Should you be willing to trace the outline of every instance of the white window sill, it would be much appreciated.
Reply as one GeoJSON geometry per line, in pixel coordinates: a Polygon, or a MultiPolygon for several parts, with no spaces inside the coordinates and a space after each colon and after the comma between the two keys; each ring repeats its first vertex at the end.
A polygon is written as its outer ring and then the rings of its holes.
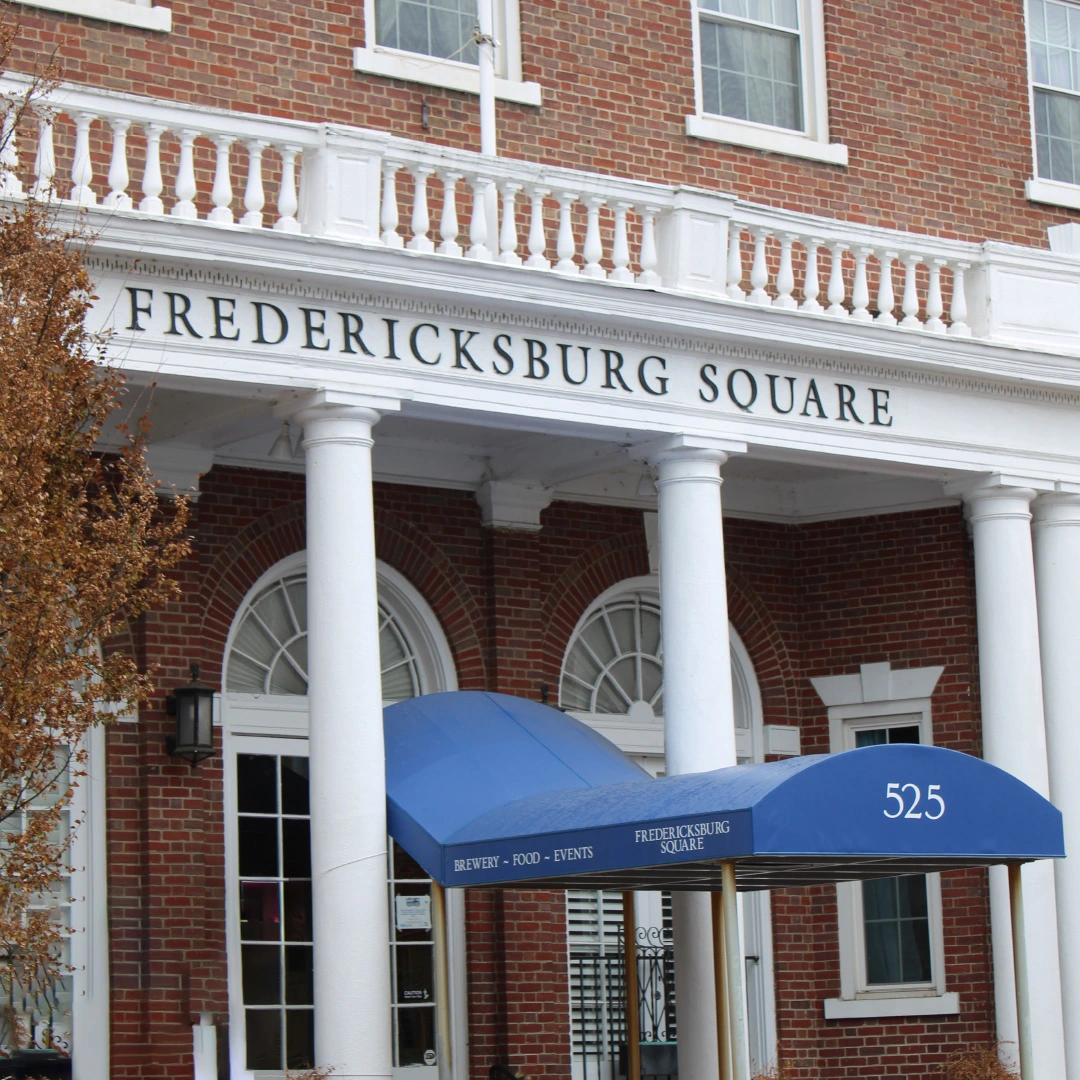
{"type": "Polygon", "coordinates": [[[158,5],[144,6],[122,0],[18,0],[24,6],[72,14],[108,22],[161,32],[171,32],[172,13],[170,8],[158,5]]]}
{"type": "MultiPolygon", "coordinates": [[[[376,48],[355,47],[353,55],[353,68],[357,71],[479,95],[479,71],[475,66],[376,48]]],[[[542,103],[542,87],[537,83],[495,78],[495,92],[498,99],[536,107],[542,103]]]]}
{"type": "Polygon", "coordinates": [[[693,137],[751,147],[756,149],[844,166],[848,165],[848,148],[842,143],[823,143],[802,134],[743,121],[711,116],[687,115],[686,120],[686,134],[693,137]]]}
{"type": "Polygon", "coordinates": [[[1080,209],[1080,185],[1071,184],[1038,178],[1034,178],[1025,181],[1025,195],[1028,200],[1035,202],[1049,204],[1074,209],[1080,209]]]}
{"type": "Polygon", "coordinates": [[[858,998],[854,1000],[836,999],[827,999],[823,1002],[825,1019],[870,1019],[892,1017],[938,1016],[960,1014],[959,995],[953,991],[942,995],[875,997],[858,998]]]}

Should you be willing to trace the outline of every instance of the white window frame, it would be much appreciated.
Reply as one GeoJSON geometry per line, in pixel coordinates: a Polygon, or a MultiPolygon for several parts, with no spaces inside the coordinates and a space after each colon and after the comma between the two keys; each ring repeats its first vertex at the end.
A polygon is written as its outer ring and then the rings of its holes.
{"type": "MultiPolygon", "coordinates": [[[[926,874],[933,979],[926,983],[871,986],[866,979],[865,944],[861,882],[843,882],[836,885],[840,965],[840,996],[823,1001],[825,1019],[852,1019],[959,1014],[959,994],[947,991],[942,914],[940,874],[926,874]]],[[[831,753],[854,749],[857,731],[918,724],[921,744],[933,745],[931,695],[943,670],[942,666],[892,671],[890,663],[862,664],[860,674],[811,679],[816,691],[828,708],[831,753]]]]}
{"type": "MultiPolygon", "coordinates": [[[[413,53],[376,44],[375,0],[364,0],[364,44],[353,49],[353,66],[356,71],[479,95],[479,70],[477,65],[413,53]]],[[[493,0],[495,51],[495,94],[498,99],[538,107],[542,104],[542,89],[539,83],[523,81],[521,66],[520,20],[519,0],[493,0]]]]}
{"type": "MultiPolygon", "coordinates": [[[[264,695],[222,693],[222,699],[226,883],[226,940],[228,972],[230,1074],[236,1080],[285,1080],[285,1072],[247,1070],[240,951],[237,803],[235,777],[237,753],[308,756],[308,708],[306,696],[264,695]]],[[[456,671],[448,641],[425,599],[403,575],[379,560],[376,564],[380,600],[390,608],[415,648],[422,694],[457,690],[456,671]]],[[[453,1050],[451,1080],[468,1080],[468,1011],[464,890],[446,889],[450,993],[450,1022],[453,1050]]],[[[279,579],[306,571],[306,552],[299,552],[277,563],[254,583],[237,609],[226,643],[222,669],[225,673],[233,641],[248,606],[259,593],[279,579]]],[[[439,1066],[393,1069],[395,1080],[429,1080],[439,1074],[439,1066]]]]}
{"type": "Polygon", "coordinates": [[[1028,74],[1029,108],[1029,119],[1032,174],[1031,178],[1025,181],[1025,196],[1030,201],[1080,210],[1080,184],[1073,184],[1039,177],[1038,173],[1035,119],[1035,86],[1031,61],[1030,14],[1028,3],[1024,3],[1025,60],[1028,74]]]}
{"type": "Polygon", "coordinates": [[[153,31],[168,32],[172,29],[172,8],[154,4],[149,0],[15,0],[23,6],[54,11],[153,31]]]}
{"type": "Polygon", "coordinates": [[[832,143],[829,139],[823,0],[798,0],[802,101],[805,132],[799,132],[754,122],[704,113],[703,104],[703,82],[701,74],[701,14],[696,0],[687,0],[691,6],[693,57],[695,77],[695,113],[685,117],[686,135],[702,139],[728,143],[843,166],[848,165],[848,147],[841,143],[832,143]]]}

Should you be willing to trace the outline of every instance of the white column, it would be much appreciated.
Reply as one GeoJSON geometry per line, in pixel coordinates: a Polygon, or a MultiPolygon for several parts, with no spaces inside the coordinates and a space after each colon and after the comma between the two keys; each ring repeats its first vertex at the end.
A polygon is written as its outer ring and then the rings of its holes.
{"type": "MultiPolygon", "coordinates": [[[[651,446],[646,456],[657,469],[660,574],[664,668],[665,755],[668,775],[706,771],[736,765],[735,732],[730,671],[726,581],[721,510],[721,467],[729,450],[745,449],[713,440],[677,436],[651,446]]],[[[719,1074],[710,897],[705,893],[673,893],[674,940],[679,1029],[679,1074],[693,1080],[716,1080],[719,1074]]]]}
{"type": "MultiPolygon", "coordinates": [[[[1045,796],[1049,794],[1033,553],[1030,526],[1033,489],[1009,486],[993,478],[965,492],[974,544],[983,747],[984,758],[1014,775],[1045,796]]],[[[1031,989],[1032,1043],[1035,1076],[1048,1080],[1065,1078],[1064,1043],[1059,973],[1054,865],[1046,860],[1023,867],[1026,934],[1031,989]]],[[[997,1034],[1015,1061],[1017,1022],[1007,868],[998,866],[990,871],[991,918],[997,1034]]]]}
{"type": "Polygon", "coordinates": [[[1033,528],[1044,706],[1051,800],[1063,813],[1066,851],[1071,857],[1054,864],[1057,908],[1063,1023],[1065,1038],[1066,1074],[1072,1080],[1080,1080],[1080,933],[1080,786],[1077,782],[1076,763],[1080,761],[1080,698],[1076,690],[1076,674],[1080,666],[1080,493],[1054,493],[1040,496],[1035,502],[1033,528]]]}
{"type": "Polygon", "coordinates": [[[391,1077],[391,1038],[384,762],[371,466],[372,429],[382,412],[400,407],[393,399],[318,391],[293,415],[303,426],[306,457],[310,752],[315,1032],[316,1064],[333,1067],[338,1080],[391,1077]]]}

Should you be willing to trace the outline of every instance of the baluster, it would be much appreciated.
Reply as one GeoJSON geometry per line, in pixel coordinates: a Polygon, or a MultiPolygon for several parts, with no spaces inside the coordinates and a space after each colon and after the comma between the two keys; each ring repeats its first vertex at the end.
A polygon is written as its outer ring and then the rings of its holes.
{"type": "Polygon", "coordinates": [[[96,195],[90,186],[93,176],[90,148],[90,126],[97,115],[87,112],[82,112],[75,115],[76,129],[76,138],[71,172],[72,188],[70,196],[71,201],[88,206],[96,204],[96,195]]]}
{"type": "Polygon", "coordinates": [[[230,171],[230,156],[234,138],[228,135],[216,135],[213,140],[216,148],[215,172],[211,194],[211,200],[214,205],[207,218],[211,222],[222,224],[233,224],[234,217],[231,207],[233,196],[230,171]]]}
{"type": "Polygon", "coordinates": [[[900,323],[902,327],[910,329],[922,329],[922,323],[918,317],[920,306],[917,290],[916,278],[917,266],[924,260],[920,254],[908,253],[901,257],[905,267],[904,289],[902,299],[902,309],[904,316],[900,323]]]}
{"type": "Polygon", "coordinates": [[[492,184],[492,180],[481,176],[470,177],[469,182],[473,189],[473,203],[469,229],[470,245],[465,258],[481,261],[491,261],[493,254],[487,243],[488,237],[487,193],[492,184]]]}
{"type": "Polygon", "coordinates": [[[385,159],[382,163],[382,195],[380,215],[381,240],[384,245],[390,248],[401,248],[405,245],[402,238],[397,232],[399,217],[396,174],[402,167],[402,163],[385,159]]]}
{"type": "Polygon", "coordinates": [[[427,187],[428,178],[434,173],[433,167],[425,165],[413,165],[409,170],[414,180],[413,208],[410,226],[412,235],[406,246],[410,250],[427,253],[433,252],[435,248],[434,242],[429,238],[430,224],[427,187]]]}
{"type": "Polygon", "coordinates": [[[630,256],[627,229],[627,212],[633,208],[633,203],[622,201],[617,201],[612,204],[615,215],[615,222],[612,253],[611,255],[613,267],[608,279],[617,282],[633,282],[634,278],[629,268],[630,256]]]}
{"type": "Polygon", "coordinates": [[[555,194],[559,205],[559,224],[556,249],[558,260],[554,268],[556,272],[575,277],[581,272],[574,260],[576,252],[576,244],[572,228],[571,207],[579,198],[579,194],[565,191],[555,194]]]}
{"type": "Polygon", "coordinates": [[[176,134],[180,141],[180,156],[174,190],[177,200],[170,212],[172,216],[186,219],[194,219],[198,216],[194,201],[197,190],[194,168],[193,151],[194,139],[201,133],[192,129],[178,129],[176,134]]]}
{"type": "Polygon", "coordinates": [[[762,306],[771,306],[771,299],[765,288],[769,279],[766,255],[766,242],[771,233],[770,229],[758,226],[751,229],[751,234],[754,239],[754,254],[750,279],[752,290],[748,298],[748,302],[762,306]]]}
{"type": "Polygon", "coordinates": [[[819,313],[824,310],[817,298],[820,291],[818,268],[818,249],[825,244],[824,238],[812,237],[802,239],[806,253],[806,267],[803,286],[803,301],[800,309],[809,312],[819,313]]]}
{"type": "Polygon", "coordinates": [[[829,306],[826,310],[826,314],[842,318],[848,318],[848,313],[843,304],[845,296],[845,287],[843,277],[843,254],[847,249],[849,245],[839,242],[832,242],[827,245],[831,255],[829,280],[827,291],[829,306]]]}
{"type": "Polygon", "coordinates": [[[15,128],[18,112],[15,102],[10,102],[5,111],[2,128],[0,128],[0,196],[9,197],[20,197],[23,193],[23,187],[16,172],[19,163],[15,128]]]}
{"type": "Polygon", "coordinates": [[[277,207],[279,216],[273,227],[277,231],[293,234],[299,233],[302,229],[295,216],[299,206],[297,194],[295,162],[302,148],[291,144],[286,144],[279,147],[282,165],[277,207]]]}
{"type": "Polygon", "coordinates": [[[498,186],[502,201],[502,219],[499,240],[499,261],[507,265],[518,266],[522,264],[521,257],[517,254],[518,238],[516,222],[516,195],[523,185],[505,181],[498,186]]]}
{"type": "Polygon", "coordinates": [[[586,234],[582,252],[585,264],[581,271],[584,276],[594,279],[603,279],[607,277],[606,271],[600,264],[603,257],[603,248],[599,223],[599,210],[607,203],[604,197],[590,194],[583,199],[587,213],[587,221],[586,234]]]}
{"type": "Polygon", "coordinates": [[[780,233],[779,238],[781,243],[780,264],[776,280],[777,296],[774,302],[774,306],[784,309],[795,309],[799,306],[792,294],[794,287],[794,275],[792,263],[792,244],[799,237],[793,233],[780,233]]]}
{"type": "Polygon", "coordinates": [[[146,141],[146,155],[141,188],[144,196],[139,205],[139,210],[147,214],[160,215],[164,213],[164,206],[160,196],[163,189],[163,182],[161,168],[160,147],[161,137],[167,129],[164,125],[153,123],[144,125],[146,141]]]}
{"type": "Polygon", "coordinates": [[[241,219],[240,225],[262,229],[263,223],[262,211],[265,204],[265,195],[262,174],[262,156],[270,141],[261,139],[246,140],[244,144],[248,154],[248,168],[244,199],[245,213],[241,219]]]}
{"type": "Polygon", "coordinates": [[[863,322],[873,320],[868,308],[870,298],[867,275],[867,259],[873,252],[874,248],[864,245],[853,247],[856,263],[855,277],[853,285],[852,298],[853,309],[850,317],[855,321],[863,322]]]}
{"type": "Polygon", "coordinates": [[[655,234],[655,218],[662,208],[652,205],[638,206],[638,212],[641,217],[642,227],[642,235],[639,262],[641,272],[636,279],[638,283],[652,287],[658,287],[661,283],[661,279],[656,270],[658,262],[655,234]]]}
{"type": "Polygon", "coordinates": [[[110,208],[125,210],[132,209],[132,200],[126,190],[130,181],[130,177],[127,159],[127,136],[131,123],[129,119],[114,116],[109,122],[113,135],[108,181],[111,190],[103,200],[103,205],[110,208]]]}
{"type": "Polygon", "coordinates": [[[39,123],[38,143],[35,161],[35,182],[31,189],[32,196],[38,199],[47,200],[53,197],[53,181],[55,174],[55,156],[53,126],[54,114],[48,106],[38,106],[37,111],[39,123]]]}
{"type": "Polygon", "coordinates": [[[929,279],[926,304],[926,321],[923,328],[933,333],[946,333],[946,326],[941,317],[944,310],[941,287],[941,270],[948,265],[948,259],[934,258],[929,261],[929,279]]]}
{"type": "Polygon", "coordinates": [[[742,301],[747,297],[741,286],[743,273],[741,237],[745,226],[734,221],[729,221],[725,278],[726,286],[726,294],[731,300],[742,301]]]}
{"type": "Polygon", "coordinates": [[[878,313],[874,321],[886,325],[896,325],[896,320],[892,313],[895,303],[895,299],[892,282],[892,262],[899,256],[897,252],[885,250],[878,253],[880,268],[879,286],[877,299],[878,313]]]}
{"type": "Polygon", "coordinates": [[[950,264],[953,271],[953,282],[950,309],[950,325],[948,331],[949,335],[969,337],[972,332],[966,321],[968,315],[965,282],[965,272],[972,265],[968,262],[961,261],[950,264]]]}
{"type": "Polygon", "coordinates": [[[530,186],[525,189],[531,205],[530,216],[530,226],[527,244],[530,256],[526,261],[526,266],[545,270],[550,268],[550,262],[545,258],[546,238],[543,217],[543,200],[550,190],[536,186],[530,186]]]}
{"type": "Polygon", "coordinates": [[[446,170],[436,173],[443,185],[443,201],[440,225],[440,234],[442,241],[437,249],[438,253],[455,257],[462,256],[462,248],[456,241],[459,229],[456,204],[456,186],[463,174],[446,170]]]}

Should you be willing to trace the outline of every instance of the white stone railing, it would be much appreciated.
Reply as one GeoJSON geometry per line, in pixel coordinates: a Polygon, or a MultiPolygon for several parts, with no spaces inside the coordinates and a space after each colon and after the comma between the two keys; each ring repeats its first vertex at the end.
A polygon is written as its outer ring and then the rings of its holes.
{"type": "MultiPolygon", "coordinates": [[[[785,211],[698,189],[662,185],[459,150],[358,128],[274,119],[66,85],[29,108],[13,131],[14,104],[6,112],[0,195],[15,198],[28,194],[137,217],[199,220],[224,228],[272,229],[593,280],[629,287],[663,288],[736,303],[924,333],[1034,341],[1080,350],[1080,323],[1051,312],[1045,334],[1026,313],[1014,311],[1016,295],[1040,296],[1044,277],[1055,297],[1080,313],[1080,260],[1012,245],[967,243],[785,211]]],[[[0,78],[0,94],[17,103],[27,84],[19,75],[0,78]]]]}

